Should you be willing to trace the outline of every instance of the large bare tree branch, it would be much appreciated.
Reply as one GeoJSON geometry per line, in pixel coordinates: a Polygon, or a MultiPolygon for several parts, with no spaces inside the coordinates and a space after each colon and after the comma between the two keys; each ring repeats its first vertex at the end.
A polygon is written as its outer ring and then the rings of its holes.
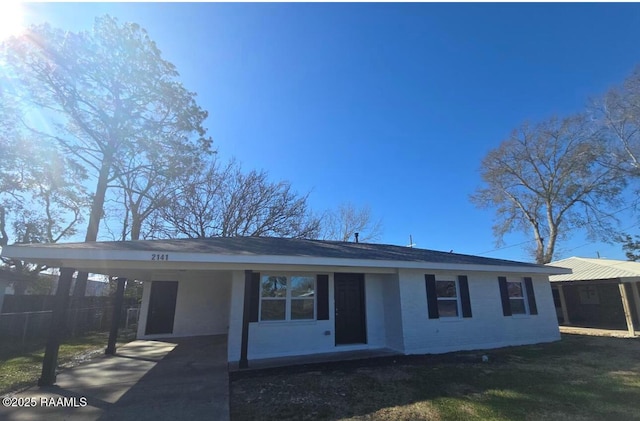
{"type": "Polygon", "coordinates": [[[568,236],[576,229],[583,229],[593,235],[611,234],[615,217],[606,211],[619,203],[619,196],[625,186],[625,180],[616,169],[602,164],[600,160],[606,149],[606,144],[589,125],[585,116],[579,115],[559,120],[554,118],[533,126],[524,124],[497,148],[489,152],[482,163],[481,173],[485,186],[477,190],[472,199],[479,207],[496,207],[496,222],[493,228],[499,242],[506,233],[516,230],[532,233],[536,244],[535,259],[537,263],[549,263],[553,258],[557,241],[568,236]]]}

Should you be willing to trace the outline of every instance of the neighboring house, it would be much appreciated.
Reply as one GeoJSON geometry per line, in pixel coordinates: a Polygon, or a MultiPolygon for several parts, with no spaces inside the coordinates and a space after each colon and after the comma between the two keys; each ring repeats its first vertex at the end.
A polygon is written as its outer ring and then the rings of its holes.
{"type": "MultiPolygon", "coordinates": [[[[85,297],[93,297],[108,296],[111,291],[109,283],[107,278],[90,274],[89,279],[88,277],[85,293],[85,297]]],[[[72,284],[72,291],[75,286],[75,277],[72,284]]],[[[57,288],[57,278],[54,286],[57,288]]],[[[55,287],[52,292],[52,294],[55,293],[55,287]]]]}
{"type": "Polygon", "coordinates": [[[572,274],[559,274],[550,276],[559,321],[566,325],[573,325],[613,329],[627,329],[632,336],[639,325],[640,311],[640,297],[638,292],[640,280],[640,263],[629,261],[588,258],[571,257],[566,259],[553,262],[549,264],[556,267],[564,267],[572,270],[572,274]]]}
{"type": "MultiPolygon", "coordinates": [[[[30,285],[26,289],[21,295],[54,295],[56,290],[58,281],[58,275],[51,273],[39,273],[34,283],[34,278],[29,278],[30,285]]],[[[110,294],[109,280],[99,276],[90,277],[87,281],[85,296],[106,296],[110,294]]],[[[15,281],[11,281],[7,280],[5,294],[8,295],[16,295],[15,281]]],[[[75,285],[75,277],[72,286],[75,285]]]]}
{"type": "Polygon", "coordinates": [[[4,267],[0,268],[0,313],[2,313],[6,295],[15,295],[15,283],[21,283],[23,287],[22,290],[28,291],[30,287],[39,282],[46,284],[50,281],[46,276],[39,274],[37,278],[35,278],[26,274],[17,272],[11,269],[4,267]]]}
{"type": "Polygon", "coordinates": [[[257,237],[194,239],[11,246],[2,250],[3,256],[145,281],[137,338],[152,339],[199,335],[227,334],[228,362],[245,368],[252,360],[360,350],[388,350],[402,354],[441,353],[460,350],[482,349],[554,341],[560,338],[548,275],[570,273],[568,269],[496,259],[389,245],[257,237]]]}

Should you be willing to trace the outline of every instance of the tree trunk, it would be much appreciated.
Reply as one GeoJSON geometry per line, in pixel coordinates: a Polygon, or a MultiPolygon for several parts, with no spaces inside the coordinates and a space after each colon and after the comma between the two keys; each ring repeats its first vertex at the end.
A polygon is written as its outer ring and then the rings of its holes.
{"type": "Polygon", "coordinates": [[[8,245],[8,236],[7,234],[5,224],[6,226],[6,212],[4,207],[0,205],[0,247],[8,245]]]}
{"type": "Polygon", "coordinates": [[[142,219],[138,211],[138,206],[131,206],[131,236],[130,234],[131,240],[139,240],[140,238],[141,227],[142,223],[142,219]]]}
{"type": "Polygon", "coordinates": [[[537,240],[536,253],[536,263],[539,264],[544,264],[544,246],[542,242],[540,240],[542,239],[535,239],[537,240]]]}
{"type": "Polygon", "coordinates": [[[543,264],[547,264],[552,262],[555,249],[555,244],[557,240],[557,236],[558,234],[556,226],[552,225],[550,227],[550,237],[548,241],[544,258],[543,264]]]}
{"type": "Polygon", "coordinates": [[[536,221],[530,220],[533,227],[536,244],[536,264],[543,264],[544,258],[544,238],[542,238],[540,234],[539,227],[536,221]]]}
{"type": "MultiPolygon", "coordinates": [[[[99,229],[100,221],[102,217],[109,175],[111,169],[112,153],[108,154],[110,155],[105,154],[100,171],[95,193],[93,200],[85,241],[86,242],[96,241],[99,229]]],[[[85,296],[88,276],[88,272],[78,272],[74,289],[74,298],[80,298],[85,296]]]]}

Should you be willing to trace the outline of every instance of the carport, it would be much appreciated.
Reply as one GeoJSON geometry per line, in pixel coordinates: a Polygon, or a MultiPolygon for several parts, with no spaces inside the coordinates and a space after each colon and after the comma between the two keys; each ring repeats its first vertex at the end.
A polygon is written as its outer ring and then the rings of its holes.
{"type": "Polygon", "coordinates": [[[12,397],[36,404],[28,407],[24,405],[12,407],[0,406],[0,420],[15,421],[39,419],[58,420],[90,420],[189,419],[229,420],[229,388],[226,355],[226,335],[169,339],[162,341],[136,340],[121,347],[115,355],[106,355],[62,371],[58,376],[56,386],[33,387],[12,397]],[[66,399],[66,406],[59,405],[59,399],[66,399]]]}
{"type": "Polygon", "coordinates": [[[201,336],[222,335],[226,338],[228,330],[231,282],[231,272],[210,263],[193,261],[202,254],[184,254],[179,244],[173,248],[167,243],[163,243],[161,253],[144,249],[136,250],[133,242],[114,242],[110,243],[80,243],[66,244],[6,246],[2,251],[2,255],[61,268],[52,317],[52,325],[47,342],[41,376],[38,383],[41,387],[56,384],[57,357],[60,340],[64,333],[72,278],[75,270],[117,277],[117,283],[112,324],[105,353],[113,356],[116,352],[116,341],[125,285],[128,279],[143,281],[144,285],[142,306],[137,335],[138,339],[154,339],[201,336]],[[173,299],[173,304],[167,305],[167,299],[173,299]],[[181,295],[176,296],[179,283],[181,295]]]}
{"type": "Polygon", "coordinates": [[[550,275],[558,317],[564,325],[572,325],[605,329],[621,329],[626,328],[629,336],[634,336],[638,330],[640,323],[640,263],[631,261],[572,257],[549,264],[572,269],[572,274],[550,275]]]}

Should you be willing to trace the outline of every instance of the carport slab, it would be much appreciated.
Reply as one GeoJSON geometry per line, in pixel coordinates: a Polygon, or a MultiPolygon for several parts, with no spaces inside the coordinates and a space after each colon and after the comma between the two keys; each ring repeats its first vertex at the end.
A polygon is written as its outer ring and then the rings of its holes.
{"type": "Polygon", "coordinates": [[[629,338],[638,337],[637,331],[635,335],[630,335],[628,330],[621,330],[605,329],[585,327],[575,326],[559,326],[560,332],[564,334],[572,334],[592,336],[605,336],[612,337],[629,338]]]}
{"type": "Polygon", "coordinates": [[[56,385],[49,387],[33,387],[13,396],[20,399],[33,398],[36,406],[32,408],[0,407],[0,419],[12,421],[25,420],[99,420],[182,419],[189,417],[200,419],[229,420],[229,386],[227,360],[226,335],[174,339],[159,341],[134,341],[119,348],[115,356],[103,356],[58,374],[56,385]],[[76,407],[51,407],[51,399],[61,398],[75,398],[76,407]],[[86,398],[86,406],[82,406],[81,398],[86,398]]]}

